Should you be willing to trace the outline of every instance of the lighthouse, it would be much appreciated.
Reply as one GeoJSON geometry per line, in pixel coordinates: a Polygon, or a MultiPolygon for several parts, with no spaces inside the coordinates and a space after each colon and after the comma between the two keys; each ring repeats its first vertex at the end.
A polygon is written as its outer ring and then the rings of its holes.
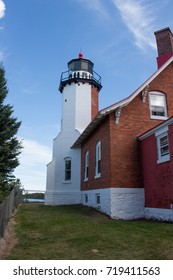
{"type": "Polygon", "coordinates": [[[72,145],[96,115],[98,111],[98,95],[101,88],[101,77],[94,70],[94,64],[88,59],[83,58],[83,54],[81,52],[78,57],[69,61],[67,65],[68,69],[64,72],[62,72],[59,85],[59,90],[62,95],[61,129],[57,137],[53,141],[53,146],[52,161],[47,166],[47,178],[46,182],[45,205],[56,205],[77,204],[81,203],[80,181],[81,169],[81,148],[72,148],[72,145]]]}

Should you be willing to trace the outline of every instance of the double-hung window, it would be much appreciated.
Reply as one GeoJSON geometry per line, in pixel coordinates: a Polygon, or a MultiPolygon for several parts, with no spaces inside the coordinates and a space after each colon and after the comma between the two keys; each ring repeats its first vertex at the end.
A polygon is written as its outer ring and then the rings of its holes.
{"type": "Polygon", "coordinates": [[[96,161],[95,174],[95,178],[101,177],[101,143],[99,140],[96,145],[96,161]]]}
{"type": "Polygon", "coordinates": [[[157,163],[160,163],[165,162],[170,160],[169,144],[168,133],[168,127],[160,131],[156,132],[157,144],[158,158],[157,163]]]}
{"type": "Polygon", "coordinates": [[[71,158],[65,158],[65,181],[71,181],[71,158]]]}
{"type": "Polygon", "coordinates": [[[84,181],[87,181],[89,176],[89,152],[88,150],[85,154],[85,165],[84,169],[85,167],[84,174],[84,181]]]}
{"type": "Polygon", "coordinates": [[[149,95],[150,113],[151,118],[154,119],[166,119],[167,117],[167,111],[166,98],[164,94],[159,92],[150,92],[149,95]]]}

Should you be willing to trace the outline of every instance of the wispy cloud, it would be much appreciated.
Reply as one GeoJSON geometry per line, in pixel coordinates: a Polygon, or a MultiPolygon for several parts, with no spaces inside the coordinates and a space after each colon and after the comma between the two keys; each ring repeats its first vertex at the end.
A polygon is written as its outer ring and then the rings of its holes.
{"type": "Polygon", "coordinates": [[[23,159],[25,159],[25,165],[34,166],[39,163],[41,164],[46,162],[50,160],[50,149],[46,146],[37,142],[37,141],[29,139],[24,139],[23,141],[23,145],[24,149],[22,155],[23,153],[23,159]]]}
{"type": "Polygon", "coordinates": [[[134,36],[136,45],[140,48],[144,50],[148,46],[149,46],[154,49],[156,48],[155,43],[153,36],[153,26],[155,19],[152,13],[152,4],[148,3],[147,5],[145,0],[145,2],[141,0],[112,0],[114,4],[119,11],[121,16],[124,23],[130,31],[134,36]]]}
{"type": "Polygon", "coordinates": [[[37,85],[32,85],[27,87],[26,87],[22,89],[21,90],[23,95],[30,95],[28,96],[33,95],[38,95],[39,94],[39,90],[37,89],[37,85]]]}
{"type": "Polygon", "coordinates": [[[108,19],[111,26],[112,33],[115,26],[113,23],[115,20],[112,7],[114,6],[119,12],[124,24],[133,35],[135,40],[134,41],[138,48],[144,50],[148,47],[156,49],[155,38],[154,40],[153,32],[155,29],[154,24],[156,23],[155,12],[157,8],[156,4],[148,0],[107,0],[105,5],[105,1],[101,0],[94,0],[90,1],[84,0],[74,0],[80,3],[86,8],[91,10],[101,17],[102,20],[108,19]]]}
{"type": "Polygon", "coordinates": [[[39,190],[44,189],[45,189],[46,179],[46,165],[51,159],[51,153],[52,153],[50,148],[34,140],[30,139],[24,139],[22,142],[24,148],[20,156],[20,166],[16,169],[15,174],[16,177],[20,179],[25,189],[39,190]]]}
{"type": "Polygon", "coordinates": [[[0,0],[0,19],[4,17],[5,13],[5,8],[6,10],[5,5],[4,1],[0,0]]]}
{"type": "Polygon", "coordinates": [[[110,17],[108,12],[105,6],[101,0],[91,0],[93,1],[87,0],[89,1],[83,0],[76,0],[80,3],[84,5],[85,5],[85,7],[93,11],[98,13],[96,14],[104,19],[109,19],[110,17]]]}

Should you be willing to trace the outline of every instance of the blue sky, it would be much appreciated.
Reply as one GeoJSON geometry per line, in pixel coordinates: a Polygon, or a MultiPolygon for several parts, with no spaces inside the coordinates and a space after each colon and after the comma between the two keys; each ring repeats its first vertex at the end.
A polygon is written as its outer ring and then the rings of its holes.
{"type": "Polygon", "coordinates": [[[6,70],[6,76],[9,92],[7,100],[14,108],[14,115],[23,122],[18,134],[23,141],[24,149],[20,157],[20,166],[15,170],[15,175],[20,178],[26,190],[45,190],[46,182],[46,164],[51,160],[53,139],[57,136],[60,128],[61,112],[61,95],[58,91],[59,79],[62,72],[67,70],[67,61],[77,57],[81,49],[84,57],[90,59],[95,65],[94,70],[101,75],[103,88],[100,93],[100,100],[99,105],[100,109],[110,105],[128,96],[157,69],[156,60],[157,53],[155,41],[154,32],[169,26],[173,32],[173,19],[172,15],[173,5],[172,0],[81,0],[24,0],[8,0],[4,1],[0,0],[0,59],[3,63],[6,70]]]}

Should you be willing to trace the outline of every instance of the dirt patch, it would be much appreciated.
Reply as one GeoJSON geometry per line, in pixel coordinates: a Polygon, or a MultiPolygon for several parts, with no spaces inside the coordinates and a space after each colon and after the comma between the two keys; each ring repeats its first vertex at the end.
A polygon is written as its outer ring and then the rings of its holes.
{"type": "Polygon", "coordinates": [[[4,260],[10,253],[12,248],[14,247],[17,242],[15,235],[15,226],[14,215],[10,220],[8,224],[3,238],[0,239],[0,260],[4,260]]]}

